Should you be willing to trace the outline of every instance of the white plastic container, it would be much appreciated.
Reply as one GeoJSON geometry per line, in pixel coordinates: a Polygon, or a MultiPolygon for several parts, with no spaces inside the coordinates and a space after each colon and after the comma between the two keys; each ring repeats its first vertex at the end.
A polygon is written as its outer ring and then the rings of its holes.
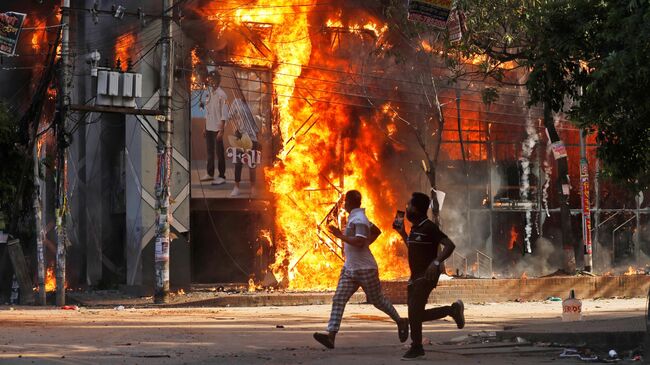
{"type": "Polygon", "coordinates": [[[582,301],[575,298],[575,294],[574,290],[571,290],[569,298],[563,300],[562,305],[563,310],[562,317],[563,322],[579,321],[582,320],[582,301]]]}

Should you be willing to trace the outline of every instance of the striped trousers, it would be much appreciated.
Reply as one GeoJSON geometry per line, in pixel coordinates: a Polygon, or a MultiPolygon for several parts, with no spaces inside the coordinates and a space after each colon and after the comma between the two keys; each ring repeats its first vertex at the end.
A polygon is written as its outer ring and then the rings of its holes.
{"type": "Polygon", "coordinates": [[[368,302],[374,305],[374,306],[388,315],[396,322],[400,319],[400,317],[393,305],[383,294],[381,290],[381,286],[378,274],[378,270],[374,269],[353,270],[347,270],[343,268],[340,275],[336,291],[333,300],[331,313],[327,328],[328,332],[338,332],[339,330],[345,307],[351,296],[361,287],[366,294],[368,302]]]}

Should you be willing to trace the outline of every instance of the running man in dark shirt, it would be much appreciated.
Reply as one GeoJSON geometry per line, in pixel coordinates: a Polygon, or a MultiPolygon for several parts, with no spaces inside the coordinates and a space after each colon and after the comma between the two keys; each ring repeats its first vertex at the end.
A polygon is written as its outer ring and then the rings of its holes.
{"type": "Polygon", "coordinates": [[[448,306],[425,309],[430,293],[436,286],[442,270],[442,264],[454,251],[456,245],[426,216],[430,203],[430,198],[425,194],[415,192],[412,196],[406,208],[406,217],[412,224],[411,230],[408,236],[403,226],[398,231],[408,247],[408,257],[411,274],[409,281],[407,301],[412,343],[410,349],[403,355],[402,360],[414,360],[424,357],[425,353],[422,344],[422,322],[431,321],[450,316],[454,319],[459,329],[465,326],[463,301],[459,300],[448,306]],[[443,250],[439,249],[442,244],[443,250]]]}

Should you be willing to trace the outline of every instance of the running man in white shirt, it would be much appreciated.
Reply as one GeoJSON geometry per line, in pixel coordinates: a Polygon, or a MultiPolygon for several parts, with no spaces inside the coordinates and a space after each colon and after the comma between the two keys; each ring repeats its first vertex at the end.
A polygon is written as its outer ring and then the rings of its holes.
{"type": "Polygon", "coordinates": [[[405,342],[408,337],[408,319],[400,317],[396,310],[389,300],[383,295],[378,274],[378,266],[369,248],[370,223],[365,214],[365,209],[361,208],[361,195],[359,191],[351,190],[346,193],[344,209],[349,213],[347,225],[344,233],[334,226],[329,227],[332,234],[344,242],[345,262],[339,278],[338,285],[333,300],[331,314],[326,333],[314,333],[314,338],[325,347],[333,349],[336,335],[339,329],[345,307],[351,296],[361,287],[365,292],[368,302],[388,315],[395,321],[398,327],[398,337],[401,342],[405,342]]]}

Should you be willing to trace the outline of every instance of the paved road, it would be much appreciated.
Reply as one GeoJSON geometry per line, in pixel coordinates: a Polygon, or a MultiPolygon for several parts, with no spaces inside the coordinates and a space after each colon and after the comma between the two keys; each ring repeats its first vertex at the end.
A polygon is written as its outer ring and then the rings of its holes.
{"type": "MultiPolygon", "coordinates": [[[[268,307],[246,308],[131,309],[122,310],[82,308],[78,311],[67,311],[54,308],[46,309],[0,307],[0,363],[17,364],[258,364],[396,364],[405,349],[398,341],[394,325],[380,312],[370,305],[348,305],[335,350],[325,350],[312,339],[312,332],[324,329],[330,306],[268,307]]],[[[425,335],[433,344],[425,346],[428,359],[415,363],[458,364],[577,364],[575,360],[557,360],[558,350],[519,354],[506,350],[490,354],[461,355],[442,351],[438,344],[464,335],[499,330],[506,326],[558,323],[562,307],[556,302],[536,302],[475,305],[466,305],[468,325],[463,331],[458,331],[452,321],[439,321],[425,326],[425,335]]],[[[587,321],[638,316],[644,313],[645,299],[585,300],[584,307],[587,321]]],[[[398,311],[405,316],[407,307],[398,305],[398,311]]]]}

